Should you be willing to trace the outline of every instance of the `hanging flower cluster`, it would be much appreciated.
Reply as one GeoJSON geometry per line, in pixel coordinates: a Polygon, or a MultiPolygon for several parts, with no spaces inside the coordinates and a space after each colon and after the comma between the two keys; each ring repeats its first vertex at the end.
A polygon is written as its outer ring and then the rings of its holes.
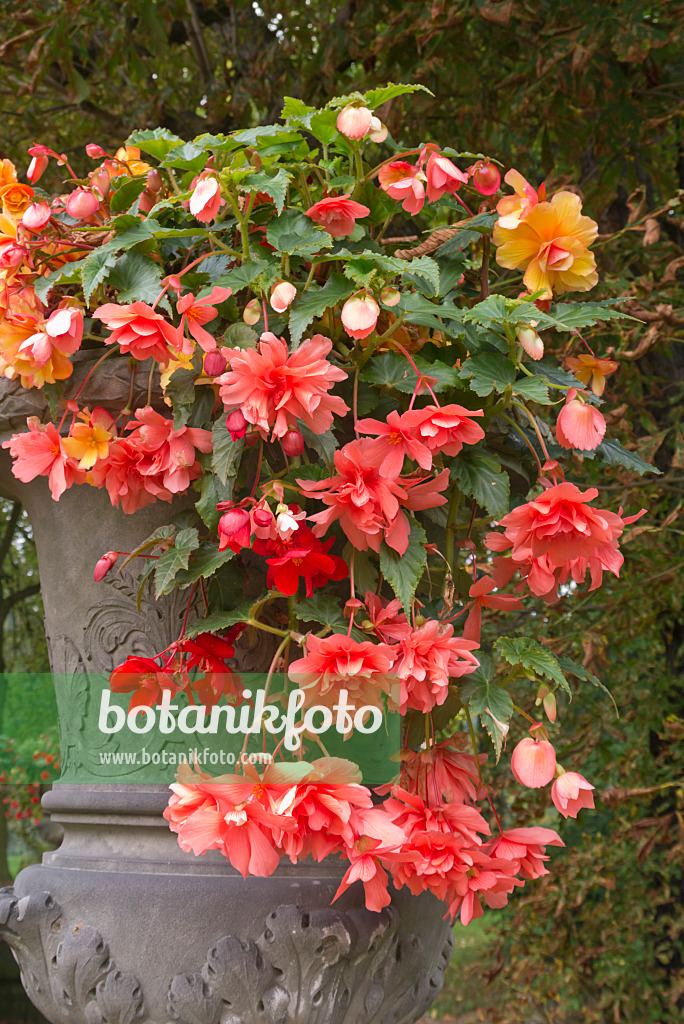
{"type": "Polygon", "coordinates": [[[601,406],[616,361],[595,353],[581,331],[620,313],[596,301],[556,303],[561,294],[590,291],[599,280],[591,247],[598,231],[575,192],[535,188],[514,168],[501,175],[497,161],[424,142],[401,148],[375,111],[414,87],[390,86],[333,100],[320,111],[288,99],[280,125],[224,136],[201,136],[189,147],[166,129],[138,131],[114,154],[90,143],[91,172],[79,179],[65,154],[34,144],[24,184],[8,160],[0,166],[0,377],[45,396],[45,412],[5,442],[22,483],[46,477],[55,501],[72,485],[90,484],[128,515],[155,501],[195,494],[196,525],[173,520],[132,552],[107,551],[93,569],[100,581],[135,556],[145,562],[140,587],[189,590],[179,639],[153,658],[131,656],[110,675],[113,694],[130,694],[129,711],[157,706],[169,693],[196,706],[246,705],[252,698],[235,672],[235,640],[242,630],[261,631],[277,644],[265,682],[284,707],[293,686],[301,693],[300,725],[310,710],[331,714],[343,696],[369,713],[403,716],[395,777],[373,797],[357,763],[329,755],[315,727],[301,725],[308,752],[291,761],[275,743],[269,767],[213,778],[189,767],[177,777],[166,816],[184,851],[220,850],[242,874],[270,875],[283,858],[342,856],[350,862],[338,894],[360,881],[372,911],[388,905],[391,885],[434,894],[464,923],[505,903],[514,889],[547,872],[547,847],[563,845],[554,829],[501,822],[481,746],[491,738],[497,762],[522,717],[530,731],[513,749],[511,771],[521,785],[539,790],[552,783],[551,801],[564,818],[593,806],[592,783],[559,765],[548,733],[559,726],[558,692],[587,672],[539,641],[540,609],[620,574],[624,529],[641,516],[603,508],[597,486],[582,490],[564,476],[587,455],[647,472],[651,468],[610,440],[601,406]],[[129,386],[117,405],[88,404],[88,384],[106,359],[129,386]],[[71,179],[52,197],[37,184],[47,173],[71,179]],[[192,619],[199,598],[207,615],[192,619]],[[543,703],[546,725],[532,712],[543,703]]]}

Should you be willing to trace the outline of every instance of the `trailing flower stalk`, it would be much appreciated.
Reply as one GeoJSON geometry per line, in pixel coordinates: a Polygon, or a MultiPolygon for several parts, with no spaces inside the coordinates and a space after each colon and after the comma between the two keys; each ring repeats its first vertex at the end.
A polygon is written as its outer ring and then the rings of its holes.
{"type": "Polygon", "coordinates": [[[111,674],[111,691],[130,694],[130,709],[156,706],[168,691],[197,705],[240,704],[246,699],[234,664],[236,640],[244,629],[275,639],[267,686],[282,701],[291,685],[303,691],[303,707],[335,708],[343,691],[358,705],[404,716],[396,776],[374,800],[357,763],[338,757],[293,758],[278,747],[268,768],[215,778],[186,767],[174,782],[166,816],[184,851],[220,850],[243,875],[273,873],[281,859],[341,855],[350,862],[338,894],[360,882],[372,911],[389,904],[389,885],[434,893],[464,923],[504,904],[513,890],[548,872],[546,847],[564,845],[555,830],[525,823],[500,824],[486,765],[502,756],[510,729],[530,731],[513,749],[511,768],[521,786],[546,788],[564,818],[593,805],[592,783],[558,765],[550,734],[560,727],[561,702],[588,673],[535,640],[533,612],[620,574],[624,529],[642,514],[602,508],[596,487],[583,492],[567,478],[580,452],[645,471],[650,468],[606,438],[606,419],[598,407],[617,362],[586,352],[579,330],[620,314],[614,307],[591,301],[557,303],[558,295],[591,290],[598,278],[592,244],[598,230],[574,192],[536,189],[514,168],[502,177],[495,161],[412,139],[398,152],[378,115],[383,103],[415,88],[392,87],[334,99],[319,112],[288,99],[279,124],[184,142],[165,129],[136,131],[114,155],[91,143],[88,177],[77,180],[65,156],[35,144],[25,184],[5,161],[0,200],[0,375],[45,395],[45,413],[5,443],[20,481],[46,476],[54,500],[73,486],[94,485],[126,514],[194,492],[197,521],[175,518],[133,552],[106,551],[92,570],[100,581],[134,558],[144,558],[140,589],[188,589],[188,608],[177,640],[154,658],[130,657],[111,674]],[[131,390],[119,409],[88,406],[87,381],[106,354],[127,364],[131,390]],[[444,241],[428,256],[383,240],[427,233],[439,223],[444,241]],[[58,195],[41,191],[39,181],[64,166],[72,176],[58,195]],[[262,582],[262,597],[247,602],[240,596],[248,577],[262,582]],[[148,383],[148,400],[133,405],[139,372],[148,383]],[[189,609],[201,595],[205,616],[193,620],[189,609]]]}

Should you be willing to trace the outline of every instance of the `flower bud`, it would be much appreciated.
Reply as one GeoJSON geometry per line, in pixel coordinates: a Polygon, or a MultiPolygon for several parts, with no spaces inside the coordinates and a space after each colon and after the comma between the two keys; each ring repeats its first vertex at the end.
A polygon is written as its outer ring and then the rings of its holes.
{"type": "Polygon", "coordinates": [[[256,299],[251,299],[246,305],[243,312],[243,321],[250,326],[256,324],[261,317],[261,307],[259,301],[256,299]]]}
{"type": "Polygon", "coordinates": [[[242,508],[235,508],[224,513],[218,521],[218,530],[220,542],[219,547],[220,552],[227,547],[236,552],[242,547],[249,546],[251,534],[251,518],[249,512],[242,508]]]}
{"type": "Polygon", "coordinates": [[[156,194],[161,190],[162,184],[162,180],[161,175],[158,169],[154,168],[147,174],[147,189],[156,194]]]}
{"type": "Polygon", "coordinates": [[[139,198],[138,207],[139,212],[144,213],[149,213],[157,203],[157,196],[153,192],[146,188],[144,189],[139,198]]]}
{"type": "Polygon", "coordinates": [[[105,198],[109,190],[110,182],[110,175],[103,167],[92,174],[90,178],[93,189],[101,198],[105,198]]]}
{"type": "Polygon", "coordinates": [[[0,269],[6,270],[14,268],[21,265],[29,255],[28,248],[11,241],[5,245],[0,247],[0,269]]]}
{"type": "Polygon", "coordinates": [[[235,409],[228,413],[226,419],[226,427],[230,434],[233,441],[241,438],[245,436],[249,423],[240,409],[235,409]]]}
{"type": "Polygon", "coordinates": [[[47,156],[34,156],[31,160],[28,168],[26,174],[28,181],[32,184],[38,181],[48,166],[48,160],[47,156]]]}
{"type": "Polygon", "coordinates": [[[517,338],[526,353],[534,360],[540,360],[544,354],[544,345],[542,339],[534,328],[530,327],[518,328],[517,334],[517,338]]]}
{"type": "Polygon", "coordinates": [[[364,106],[359,106],[347,105],[339,112],[336,123],[337,130],[344,135],[352,139],[361,139],[366,135],[371,127],[373,116],[372,111],[364,106]]]}
{"type": "Polygon", "coordinates": [[[304,450],[304,438],[300,431],[294,429],[290,429],[285,432],[281,439],[282,448],[286,455],[293,457],[300,456],[304,450]]]}
{"type": "Polygon", "coordinates": [[[388,129],[379,118],[374,115],[371,119],[369,138],[373,143],[382,143],[388,137],[388,129]]]}
{"type": "Polygon", "coordinates": [[[101,581],[115,565],[120,554],[116,551],[108,551],[97,561],[94,573],[94,581],[97,582],[101,581]]]}
{"type": "Polygon", "coordinates": [[[269,528],[273,522],[274,518],[273,514],[269,508],[255,508],[252,514],[252,517],[256,528],[263,530],[269,528]]]}
{"type": "Polygon", "coordinates": [[[276,283],[271,292],[270,303],[275,312],[282,313],[287,309],[294,299],[297,293],[294,285],[286,281],[280,281],[276,283]]]}
{"type": "Polygon", "coordinates": [[[583,808],[594,809],[594,801],[592,791],[594,787],[580,773],[560,770],[560,775],[554,781],[552,788],[552,800],[556,808],[564,818],[572,817],[576,818],[579,810],[583,808]]]}
{"type": "Polygon", "coordinates": [[[501,181],[501,175],[496,166],[487,161],[479,161],[468,170],[472,175],[472,182],[475,188],[483,195],[491,195],[499,189],[501,181]]]}
{"type": "Polygon", "coordinates": [[[85,146],[86,153],[91,159],[105,158],[107,155],[105,150],[97,144],[90,143],[85,146]]]}
{"type": "Polygon", "coordinates": [[[22,224],[31,231],[39,231],[47,225],[51,216],[51,210],[48,204],[44,201],[40,201],[29,206],[22,216],[22,224]]]}
{"type": "Polygon", "coordinates": [[[205,353],[203,366],[204,372],[208,377],[216,377],[222,374],[226,370],[227,364],[227,359],[217,350],[205,353]]]}
{"type": "Polygon", "coordinates": [[[372,333],[379,317],[380,309],[373,296],[368,293],[364,293],[353,296],[347,300],[341,310],[341,319],[345,330],[353,339],[363,339],[372,333]]]}
{"type": "Polygon", "coordinates": [[[97,210],[100,204],[100,200],[93,192],[78,188],[66,199],[66,213],[75,219],[82,220],[92,216],[97,210]]]}
{"type": "Polygon", "coordinates": [[[516,745],[511,758],[511,768],[515,778],[520,784],[529,788],[540,788],[545,786],[553,779],[556,768],[556,758],[555,751],[551,743],[544,740],[538,741],[530,737],[525,737],[516,745]]]}
{"type": "Polygon", "coordinates": [[[388,286],[381,290],[380,298],[383,303],[388,306],[394,306],[398,304],[401,298],[401,294],[398,289],[388,286]]]}
{"type": "Polygon", "coordinates": [[[251,430],[245,434],[245,446],[248,448],[254,447],[260,439],[259,433],[255,430],[251,430]]]}

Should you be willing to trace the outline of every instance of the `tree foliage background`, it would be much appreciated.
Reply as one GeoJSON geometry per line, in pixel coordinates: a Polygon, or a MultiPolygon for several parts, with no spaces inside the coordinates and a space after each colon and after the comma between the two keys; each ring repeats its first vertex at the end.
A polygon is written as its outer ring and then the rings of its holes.
{"type": "MultiPolygon", "coordinates": [[[[27,146],[38,141],[69,153],[77,170],[91,167],[83,148],[88,141],[116,148],[132,129],[162,125],[182,136],[233,129],[277,118],[285,94],[315,105],[334,95],[393,81],[420,82],[434,93],[389,103],[381,112],[398,142],[414,145],[430,140],[492,154],[536,183],[578,189],[588,214],[599,221],[600,297],[627,296],[629,312],[642,322],[596,328],[589,340],[598,353],[618,359],[620,371],[609,383],[610,429],[628,447],[655,463],[662,475],[639,478],[619,465],[605,487],[611,505],[650,509],[632,532],[620,583],[547,610],[538,616],[539,636],[557,652],[577,657],[610,688],[620,709],[619,719],[599,689],[576,711],[571,703],[559,710],[576,738],[558,753],[561,762],[582,771],[597,787],[597,810],[559,828],[566,842],[549,875],[500,915],[476,965],[478,1005],[507,1022],[529,1020],[531,1008],[551,1020],[670,1022],[684,1006],[683,928],[684,783],[681,768],[684,743],[684,615],[682,609],[684,469],[684,218],[684,4],[671,0],[431,0],[272,0],[46,0],[30,5],[0,0],[0,155],[25,168],[27,146]]],[[[558,827],[541,797],[511,789],[510,801],[525,802],[536,821],[558,827]]],[[[464,985],[461,961],[456,962],[440,1005],[451,1012],[464,985]]],[[[576,455],[572,478],[579,484],[593,482],[592,462],[576,455]]],[[[14,638],[9,668],[24,668],[25,647],[14,638]]],[[[401,215],[391,225],[402,235],[401,215]]]]}

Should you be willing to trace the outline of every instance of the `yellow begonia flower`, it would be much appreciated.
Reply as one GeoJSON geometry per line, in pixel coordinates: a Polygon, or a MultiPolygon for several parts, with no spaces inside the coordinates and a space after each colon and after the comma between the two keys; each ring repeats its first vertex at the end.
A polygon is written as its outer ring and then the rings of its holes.
{"type": "Polygon", "coordinates": [[[69,456],[79,460],[78,468],[86,470],[92,468],[99,459],[106,459],[110,443],[114,435],[101,426],[82,423],[74,426],[69,437],[64,439],[62,443],[64,449],[69,456]]]}
{"type": "Polygon", "coordinates": [[[492,240],[497,247],[496,259],[498,264],[509,269],[525,269],[524,284],[530,293],[543,291],[541,298],[549,299],[558,294],[573,290],[586,292],[598,282],[594,257],[587,247],[597,238],[598,226],[591,218],[581,215],[582,204],[578,195],[562,190],[549,202],[538,203],[516,227],[508,229],[495,224],[492,240]]]}

